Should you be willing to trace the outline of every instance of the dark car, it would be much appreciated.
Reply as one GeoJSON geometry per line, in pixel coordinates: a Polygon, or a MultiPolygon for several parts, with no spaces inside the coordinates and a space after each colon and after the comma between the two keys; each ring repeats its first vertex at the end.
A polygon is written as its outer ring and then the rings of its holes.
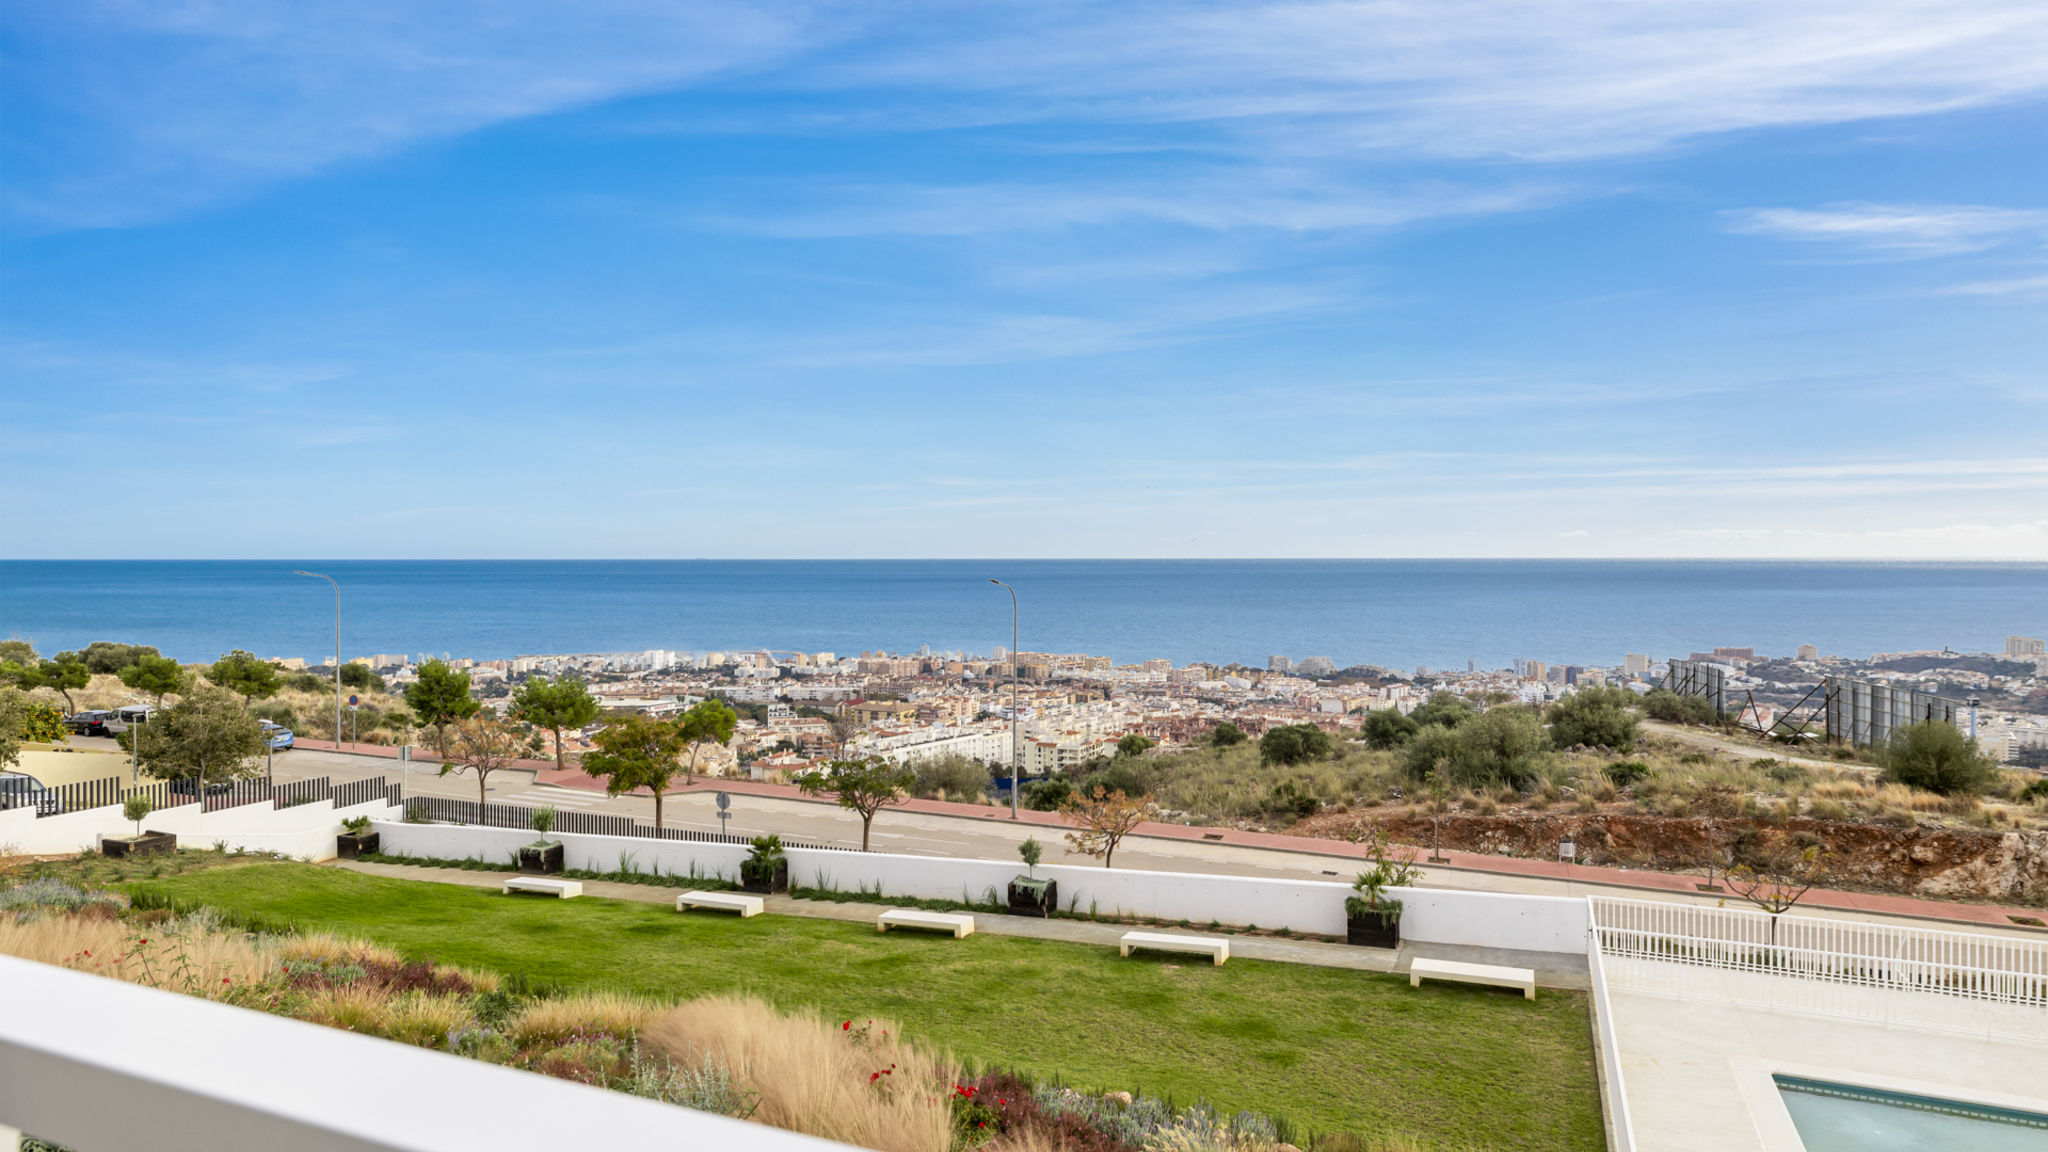
{"type": "Polygon", "coordinates": [[[109,724],[115,719],[114,714],[108,711],[83,711],[67,717],[64,722],[67,729],[74,734],[80,735],[105,737],[112,734],[109,724]]]}
{"type": "MultiPolygon", "coordinates": [[[[171,795],[196,798],[198,791],[198,778],[189,776],[170,780],[167,784],[167,790],[171,795]]],[[[217,777],[207,780],[206,793],[210,795],[219,795],[231,792],[234,788],[234,781],[217,777]]]]}

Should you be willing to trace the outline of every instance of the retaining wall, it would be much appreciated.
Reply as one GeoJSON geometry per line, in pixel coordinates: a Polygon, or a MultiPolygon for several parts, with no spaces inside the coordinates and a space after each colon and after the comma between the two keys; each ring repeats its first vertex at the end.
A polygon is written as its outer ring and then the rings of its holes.
{"type": "MultiPolygon", "coordinates": [[[[315,861],[333,858],[342,820],[360,815],[383,820],[395,816],[398,810],[382,800],[337,810],[330,799],[278,809],[269,800],[202,813],[197,802],[156,810],[143,821],[143,829],[177,833],[180,847],[204,849],[224,842],[231,850],[268,851],[315,861]]],[[[0,812],[0,845],[24,854],[39,855],[69,853],[97,847],[101,836],[133,834],[135,826],[124,818],[120,806],[106,807],[39,818],[30,806],[0,812]]]]}

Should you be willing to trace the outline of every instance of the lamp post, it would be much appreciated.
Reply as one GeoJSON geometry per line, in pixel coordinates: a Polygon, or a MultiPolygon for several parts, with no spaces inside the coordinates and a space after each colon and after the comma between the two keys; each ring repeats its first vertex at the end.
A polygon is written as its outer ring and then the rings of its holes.
{"type": "Polygon", "coordinates": [[[294,574],[324,579],[334,586],[335,598],[335,666],[334,673],[335,695],[335,724],[334,729],[336,752],[341,750],[342,723],[341,602],[338,581],[327,575],[294,569],[294,574]]]}
{"type": "Polygon", "coordinates": [[[1011,768],[1012,820],[1019,819],[1019,763],[1021,752],[1018,736],[1019,708],[1018,703],[1018,676],[1019,672],[1017,646],[1018,630],[1018,616],[1017,599],[1015,589],[999,580],[991,578],[989,582],[1003,588],[1010,593],[1013,604],[1013,643],[1010,650],[1012,691],[1012,745],[1011,768]]]}

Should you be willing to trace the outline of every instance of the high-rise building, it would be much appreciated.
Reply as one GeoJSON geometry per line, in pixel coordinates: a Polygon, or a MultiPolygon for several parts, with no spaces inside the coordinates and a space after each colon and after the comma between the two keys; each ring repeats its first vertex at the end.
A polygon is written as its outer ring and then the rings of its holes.
{"type": "Polygon", "coordinates": [[[1548,669],[1546,662],[1537,660],[1521,661],[1521,673],[1524,679],[1541,681],[1547,679],[1548,669]]]}
{"type": "Polygon", "coordinates": [[[1332,674],[1337,670],[1335,664],[1329,657],[1314,656],[1304,659],[1295,669],[1303,676],[1326,676],[1332,674]]]}
{"type": "Polygon", "coordinates": [[[2005,652],[2008,657],[2026,659],[2048,656],[2048,642],[2041,638],[2018,636],[2007,636],[2005,643],[2005,652]]]}
{"type": "Polygon", "coordinates": [[[1811,644],[1798,645],[1794,659],[1804,662],[1812,662],[1819,660],[1819,653],[1817,647],[1811,644]]]}
{"type": "Polygon", "coordinates": [[[1267,671],[1276,673],[1285,674],[1292,672],[1292,663],[1291,658],[1285,655],[1271,655],[1268,659],[1267,671]]]}
{"type": "Polygon", "coordinates": [[[1636,677],[1647,676],[1650,662],[1648,656],[1644,654],[1629,653],[1625,655],[1623,668],[1626,675],[1636,677]]]}
{"type": "Polygon", "coordinates": [[[1172,669],[1172,664],[1170,660],[1161,658],[1153,658],[1143,662],[1142,671],[1147,674],[1163,675],[1172,669]]]}

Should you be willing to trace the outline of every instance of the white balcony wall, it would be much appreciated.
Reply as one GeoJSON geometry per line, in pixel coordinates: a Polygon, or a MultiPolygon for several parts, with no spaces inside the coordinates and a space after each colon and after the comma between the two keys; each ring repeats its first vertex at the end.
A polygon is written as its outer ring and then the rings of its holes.
{"type": "MultiPolygon", "coordinates": [[[[277,810],[269,800],[203,813],[195,802],[154,811],[142,822],[144,829],[175,833],[182,848],[205,848],[224,842],[230,850],[269,851],[316,861],[333,858],[342,820],[360,815],[379,820],[396,816],[397,810],[381,800],[337,810],[328,799],[277,810]]],[[[24,854],[59,854],[97,847],[102,836],[132,834],[135,830],[117,805],[41,818],[28,807],[0,811],[0,843],[24,854]]]]}

